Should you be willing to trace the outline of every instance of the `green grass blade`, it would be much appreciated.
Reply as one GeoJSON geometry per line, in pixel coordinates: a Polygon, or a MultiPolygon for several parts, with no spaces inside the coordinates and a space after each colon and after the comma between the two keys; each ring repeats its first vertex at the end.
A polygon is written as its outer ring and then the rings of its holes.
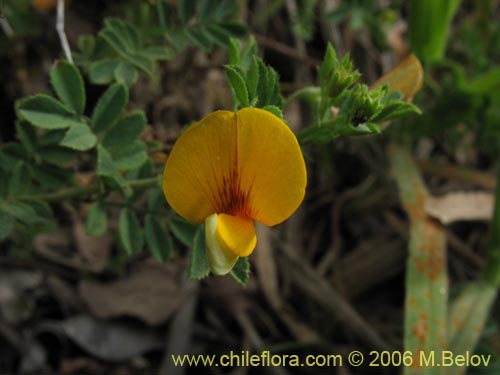
{"type": "Polygon", "coordinates": [[[497,171],[497,182],[495,196],[494,215],[490,227],[490,235],[487,253],[486,264],[483,277],[487,282],[498,290],[500,286],[500,166],[497,171]]]}
{"type": "Polygon", "coordinates": [[[427,62],[441,60],[444,54],[445,49],[448,37],[448,31],[452,20],[460,4],[460,0],[412,0],[410,3],[410,9],[409,13],[410,17],[410,42],[412,50],[421,58],[427,62]]]}
{"type": "Polygon", "coordinates": [[[442,350],[447,348],[446,340],[448,285],[446,266],[445,235],[441,227],[425,213],[424,208],[428,193],[416,166],[409,152],[393,144],[389,149],[389,157],[391,164],[392,173],[397,182],[402,203],[410,218],[410,235],[409,254],[407,264],[404,339],[405,350],[413,352],[414,366],[404,368],[404,375],[433,375],[444,374],[444,368],[434,367],[426,365],[420,361],[420,352],[427,354],[434,353],[436,361],[440,361],[442,350]]]}
{"type": "MultiPolygon", "coordinates": [[[[453,302],[450,311],[448,339],[450,344],[450,350],[456,355],[464,355],[468,352],[473,352],[478,341],[482,333],[500,284],[500,168],[498,171],[493,220],[491,221],[490,236],[488,248],[486,264],[482,281],[469,284],[453,302]]],[[[465,375],[466,367],[449,367],[446,375],[465,375]]]]}
{"type": "MultiPolygon", "coordinates": [[[[471,283],[467,286],[452,303],[450,309],[450,314],[448,326],[448,334],[449,350],[455,355],[466,355],[467,352],[473,352],[482,332],[487,319],[493,302],[496,296],[496,289],[491,285],[483,281],[471,283]]],[[[465,374],[467,368],[454,366],[447,369],[447,375],[460,375],[465,374]]]]}

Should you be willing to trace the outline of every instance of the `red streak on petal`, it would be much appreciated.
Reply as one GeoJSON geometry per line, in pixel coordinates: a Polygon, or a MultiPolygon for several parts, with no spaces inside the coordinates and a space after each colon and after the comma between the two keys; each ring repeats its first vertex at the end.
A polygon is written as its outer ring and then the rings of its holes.
{"type": "Polygon", "coordinates": [[[243,191],[239,174],[238,145],[238,125],[235,123],[235,133],[234,135],[236,140],[233,158],[232,169],[227,176],[223,176],[222,185],[218,187],[218,195],[216,198],[216,203],[217,213],[223,213],[235,216],[252,217],[253,212],[248,205],[251,187],[246,191],[243,191]]]}
{"type": "Polygon", "coordinates": [[[252,217],[252,213],[247,203],[249,199],[250,191],[244,192],[241,187],[239,175],[236,166],[232,170],[231,176],[223,176],[222,186],[219,187],[217,203],[217,209],[218,213],[224,213],[236,216],[252,217]]]}

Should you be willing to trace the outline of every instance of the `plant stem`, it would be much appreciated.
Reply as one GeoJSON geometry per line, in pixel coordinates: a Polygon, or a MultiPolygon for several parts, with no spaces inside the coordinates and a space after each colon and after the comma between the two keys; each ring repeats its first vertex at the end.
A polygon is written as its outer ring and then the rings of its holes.
{"type": "Polygon", "coordinates": [[[446,164],[438,163],[429,159],[418,163],[420,168],[424,173],[449,179],[456,180],[482,188],[490,190],[495,189],[496,183],[496,179],[494,175],[487,172],[446,164]]]}
{"type": "MultiPolygon", "coordinates": [[[[33,199],[38,200],[42,200],[48,202],[56,202],[74,198],[83,197],[99,192],[100,188],[98,184],[87,187],[76,187],[63,189],[57,192],[40,194],[28,195],[17,197],[18,199],[29,200],[33,199]]],[[[153,177],[149,178],[128,181],[125,185],[133,189],[145,189],[159,185],[159,177],[153,177]]]]}
{"type": "Polygon", "coordinates": [[[71,63],[73,63],[73,60],[71,52],[65,30],[65,15],[64,6],[65,8],[64,0],[58,0],[57,5],[57,14],[56,29],[60,39],[61,44],[67,60],[71,63]]]}
{"type": "Polygon", "coordinates": [[[487,252],[486,267],[484,273],[484,279],[497,289],[500,285],[500,165],[497,172],[497,184],[495,194],[495,202],[493,218],[490,228],[490,238],[487,252]]]}

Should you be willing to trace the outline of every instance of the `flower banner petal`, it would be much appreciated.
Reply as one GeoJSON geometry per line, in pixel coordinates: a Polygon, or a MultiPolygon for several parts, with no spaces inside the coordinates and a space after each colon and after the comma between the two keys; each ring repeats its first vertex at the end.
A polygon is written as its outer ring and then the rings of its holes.
{"type": "Polygon", "coordinates": [[[236,129],[234,123],[234,113],[229,111],[217,111],[207,116],[186,130],[179,138],[175,144],[167,160],[163,177],[163,189],[169,205],[180,215],[190,221],[201,223],[211,214],[223,212],[224,200],[222,188],[228,181],[234,170],[236,147],[236,129]]]}
{"type": "Polygon", "coordinates": [[[246,108],[236,112],[237,136],[237,157],[240,188],[246,195],[248,216],[266,225],[271,226],[281,223],[294,213],[304,198],[307,181],[305,164],[299,144],[293,132],[283,121],[274,115],[264,110],[255,108],[246,108]]]}

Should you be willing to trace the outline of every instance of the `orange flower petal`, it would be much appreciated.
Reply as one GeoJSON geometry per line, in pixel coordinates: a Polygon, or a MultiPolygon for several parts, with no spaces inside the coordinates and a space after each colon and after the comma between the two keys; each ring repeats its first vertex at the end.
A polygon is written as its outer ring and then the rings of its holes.
{"type": "Polygon", "coordinates": [[[233,123],[234,113],[229,111],[217,111],[207,116],[186,130],[179,138],[175,144],[166,162],[163,179],[163,189],[167,200],[171,207],[180,215],[190,221],[201,223],[210,215],[214,213],[221,213],[220,209],[221,203],[220,192],[221,186],[231,173],[234,164],[236,145],[236,129],[233,123]]]}
{"type": "Polygon", "coordinates": [[[293,214],[303,200],[307,181],[305,164],[300,147],[295,136],[288,126],[280,119],[267,111],[253,108],[246,108],[236,112],[236,119],[238,130],[238,172],[242,191],[248,194],[247,205],[250,211],[250,217],[266,225],[271,226],[278,224],[293,214]]]}

